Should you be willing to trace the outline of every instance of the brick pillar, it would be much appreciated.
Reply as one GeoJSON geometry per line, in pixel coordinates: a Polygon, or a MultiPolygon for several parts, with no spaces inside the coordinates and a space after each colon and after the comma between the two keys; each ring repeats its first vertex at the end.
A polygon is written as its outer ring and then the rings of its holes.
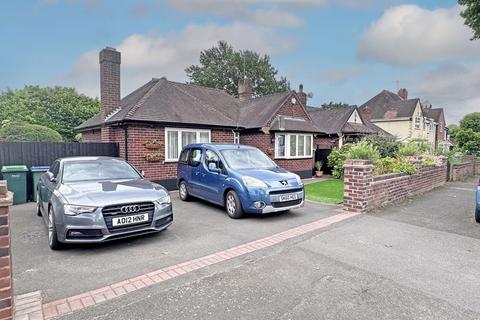
{"type": "Polygon", "coordinates": [[[13,311],[13,296],[12,277],[10,251],[9,208],[13,202],[13,193],[9,192],[8,193],[6,181],[0,181],[0,320],[12,319],[13,311]]]}
{"type": "Polygon", "coordinates": [[[372,200],[373,166],[372,162],[368,160],[346,160],[344,164],[344,197],[343,210],[351,212],[358,212],[362,213],[367,211],[372,200]]]}

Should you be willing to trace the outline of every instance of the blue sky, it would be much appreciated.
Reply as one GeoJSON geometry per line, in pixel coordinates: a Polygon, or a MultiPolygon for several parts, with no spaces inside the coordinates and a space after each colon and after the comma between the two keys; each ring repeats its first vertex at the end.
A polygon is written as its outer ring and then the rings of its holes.
{"type": "Polygon", "coordinates": [[[122,93],[126,94],[154,77],[166,76],[169,80],[186,81],[184,67],[197,62],[199,52],[214,45],[218,40],[227,40],[238,49],[250,49],[269,54],[275,67],[290,80],[293,89],[303,82],[306,91],[314,94],[309,104],[316,105],[330,101],[340,101],[359,105],[383,89],[396,91],[398,86],[407,88],[410,96],[430,101],[435,107],[445,107],[448,121],[456,122],[466,113],[480,110],[480,41],[470,42],[471,33],[458,15],[461,9],[454,1],[432,0],[419,1],[383,0],[242,0],[233,1],[211,0],[120,1],[94,0],[35,0],[31,1],[1,1],[0,6],[0,36],[3,44],[0,53],[0,90],[28,85],[63,85],[76,87],[78,91],[93,96],[99,96],[98,51],[104,46],[113,46],[122,52],[122,93]]]}

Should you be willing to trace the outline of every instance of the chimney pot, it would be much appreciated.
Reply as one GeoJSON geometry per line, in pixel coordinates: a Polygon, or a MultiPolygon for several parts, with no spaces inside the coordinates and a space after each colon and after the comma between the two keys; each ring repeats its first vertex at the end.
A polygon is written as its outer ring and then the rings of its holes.
{"type": "Polygon", "coordinates": [[[304,91],[303,84],[300,84],[299,87],[299,93],[298,91],[297,95],[299,99],[299,100],[303,106],[306,106],[307,102],[307,95],[304,91]]]}
{"type": "Polygon", "coordinates": [[[110,47],[107,47],[99,52],[100,74],[100,88],[101,106],[102,118],[104,119],[120,106],[120,75],[121,53],[110,47]]]}
{"type": "Polygon", "coordinates": [[[251,80],[247,79],[240,79],[238,85],[238,92],[239,100],[242,101],[246,101],[252,99],[253,95],[253,84],[251,80]]]}
{"type": "Polygon", "coordinates": [[[398,95],[404,100],[407,100],[408,98],[408,93],[407,89],[403,88],[398,91],[398,95]]]}

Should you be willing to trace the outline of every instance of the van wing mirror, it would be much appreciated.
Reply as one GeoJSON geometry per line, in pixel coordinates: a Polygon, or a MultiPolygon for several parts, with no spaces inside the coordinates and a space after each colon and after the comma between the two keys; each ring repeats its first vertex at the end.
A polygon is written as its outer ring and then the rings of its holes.
{"type": "Polygon", "coordinates": [[[143,179],[145,177],[145,173],[144,170],[141,170],[140,173],[143,179]]]}
{"type": "Polygon", "coordinates": [[[52,172],[48,171],[47,172],[48,180],[51,182],[55,183],[56,181],[56,179],[52,172]]]}
{"type": "Polygon", "coordinates": [[[217,172],[217,173],[221,172],[221,169],[218,168],[216,164],[217,163],[211,162],[208,165],[208,170],[213,172],[217,172]]]}

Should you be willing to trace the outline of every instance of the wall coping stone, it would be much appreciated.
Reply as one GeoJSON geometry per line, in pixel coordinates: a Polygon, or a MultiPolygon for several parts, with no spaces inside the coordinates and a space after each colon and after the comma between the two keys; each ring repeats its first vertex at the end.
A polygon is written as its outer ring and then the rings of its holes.
{"type": "Polygon", "coordinates": [[[344,164],[344,168],[346,166],[372,166],[373,168],[373,164],[371,160],[359,160],[355,159],[357,160],[345,160],[344,164]]]}

